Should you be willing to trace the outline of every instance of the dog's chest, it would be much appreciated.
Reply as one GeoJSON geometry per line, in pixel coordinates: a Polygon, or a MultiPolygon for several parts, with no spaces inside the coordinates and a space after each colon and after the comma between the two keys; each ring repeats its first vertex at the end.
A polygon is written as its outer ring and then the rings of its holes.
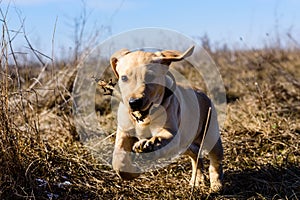
{"type": "Polygon", "coordinates": [[[150,125],[142,125],[136,124],[135,129],[136,133],[136,137],[140,139],[143,139],[152,137],[152,133],[150,127],[150,125]]]}
{"type": "Polygon", "coordinates": [[[158,104],[155,109],[155,112],[151,113],[149,123],[137,123],[139,122],[135,121],[136,138],[137,136],[140,140],[141,139],[149,138],[156,135],[159,131],[165,127],[168,122],[167,121],[167,114],[165,110],[162,106],[158,106],[158,104]]]}

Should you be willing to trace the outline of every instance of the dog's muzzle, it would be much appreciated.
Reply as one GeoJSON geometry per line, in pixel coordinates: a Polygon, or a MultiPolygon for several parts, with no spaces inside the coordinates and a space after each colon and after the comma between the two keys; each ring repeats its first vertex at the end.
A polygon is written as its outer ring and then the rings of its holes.
{"type": "Polygon", "coordinates": [[[144,119],[148,117],[146,116],[149,116],[150,110],[153,104],[154,103],[150,103],[150,104],[145,106],[145,103],[143,98],[130,98],[129,103],[129,105],[131,109],[131,113],[133,117],[134,117],[137,122],[144,122],[144,119]]]}
{"type": "Polygon", "coordinates": [[[143,104],[143,98],[130,98],[129,102],[130,108],[134,111],[140,110],[142,108],[143,104]]]}

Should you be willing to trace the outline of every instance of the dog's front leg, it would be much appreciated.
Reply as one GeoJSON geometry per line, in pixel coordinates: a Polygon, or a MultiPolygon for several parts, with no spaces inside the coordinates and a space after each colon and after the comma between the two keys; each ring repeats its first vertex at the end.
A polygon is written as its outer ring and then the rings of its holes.
{"type": "Polygon", "coordinates": [[[159,132],[149,139],[141,139],[134,144],[132,148],[133,151],[137,153],[145,153],[155,151],[163,147],[171,141],[174,136],[171,132],[165,129],[161,129],[159,132]]]}
{"type": "Polygon", "coordinates": [[[122,179],[132,179],[138,176],[139,174],[139,169],[135,166],[132,163],[132,147],[133,145],[138,139],[135,137],[130,136],[128,133],[118,130],[117,131],[115,145],[114,149],[112,162],[113,168],[122,179]]]}

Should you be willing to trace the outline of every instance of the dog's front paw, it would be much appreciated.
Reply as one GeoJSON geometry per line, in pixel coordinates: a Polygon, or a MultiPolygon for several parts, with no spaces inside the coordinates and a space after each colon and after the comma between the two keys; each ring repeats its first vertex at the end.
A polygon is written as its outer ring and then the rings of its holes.
{"type": "MultiPolygon", "coordinates": [[[[133,145],[132,150],[134,151],[132,152],[141,153],[145,151],[145,147],[148,140],[149,139],[142,139],[138,141],[133,145]]],[[[147,145],[148,147],[148,144],[147,145]]]]}
{"type": "Polygon", "coordinates": [[[136,142],[133,146],[132,150],[137,153],[145,153],[157,150],[159,147],[161,143],[159,138],[153,137],[149,139],[142,139],[136,142]]]}

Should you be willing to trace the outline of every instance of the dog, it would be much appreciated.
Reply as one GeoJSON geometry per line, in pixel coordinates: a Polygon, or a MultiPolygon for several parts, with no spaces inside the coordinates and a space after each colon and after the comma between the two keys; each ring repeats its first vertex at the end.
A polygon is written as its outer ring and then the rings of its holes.
{"type": "Polygon", "coordinates": [[[202,92],[198,90],[178,84],[170,72],[169,68],[171,63],[180,61],[192,55],[194,50],[193,46],[183,53],[175,50],[168,50],[153,52],[149,52],[140,50],[136,51],[130,51],[127,49],[122,49],[113,54],[110,59],[110,63],[113,71],[118,81],[122,100],[119,105],[117,116],[118,124],[112,162],[113,168],[121,178],[129,180],[137,177],[140,175],[138,167],[132,165],[132,152],[137,154],[154,152],[156,156],[163,157],[180,151],[183,145],[189,143],[184,153],[191,158],[192,168],[192,174],[190,185],[200,186],[204,181],[202,157],[198,160],[199,149],[202,147],[203,152],[207,149],[210,162],[209,170],[210,188],[213,192],[220,191],[222,187],[223,171],[222,167],[223,151],[216,111],[212,101],[202,92]],[[195,109],[195,107],[198,107],[196,122],[194,117],[189,116],[195,109]],[[193,130],[189,128],[189,123],[194,121],[197,127],[193,130]],[[194,95],[196,100],[192,104],[187,95],[194,95]],[[188,126],[182,127],[181,125],[185,120],[188,126]]]}

